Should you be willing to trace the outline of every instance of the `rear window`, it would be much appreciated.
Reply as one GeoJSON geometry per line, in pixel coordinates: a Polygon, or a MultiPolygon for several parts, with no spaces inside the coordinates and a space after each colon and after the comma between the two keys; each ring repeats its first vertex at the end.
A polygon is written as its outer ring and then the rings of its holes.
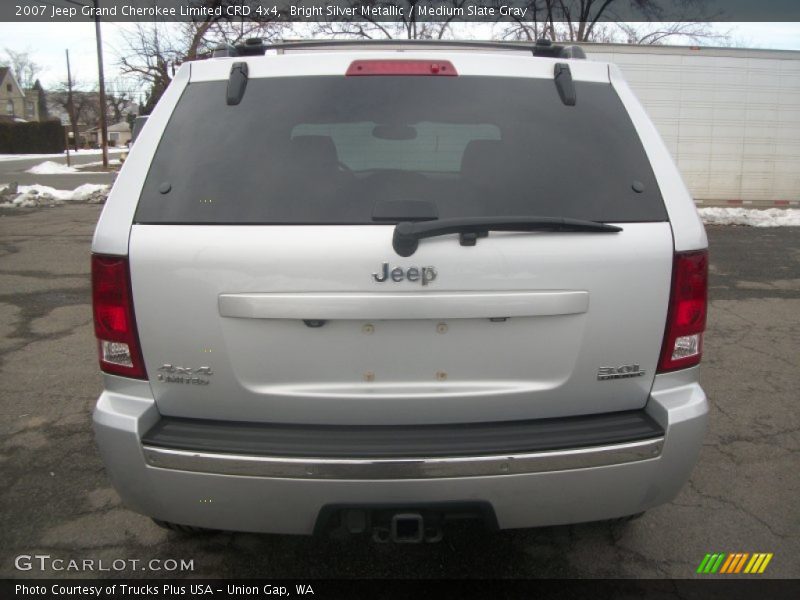
{"type": "Polygon", "coordinates": [[[188,85],[166,127],[145,182],[136,214],[137,223],[312,224],[366,224],[393,213],[386,205],[424,206],[440,218],[475,216],[554,216],[614,222],[666,221],[666,212],[650,164],[627,113],[609,84],[576,82],[577,105],[563,105],[552,80],[487,77],[365,77],[319,76],[252,79],[239,106],[226,105],[226,81],[195,83],[188,85]]]}

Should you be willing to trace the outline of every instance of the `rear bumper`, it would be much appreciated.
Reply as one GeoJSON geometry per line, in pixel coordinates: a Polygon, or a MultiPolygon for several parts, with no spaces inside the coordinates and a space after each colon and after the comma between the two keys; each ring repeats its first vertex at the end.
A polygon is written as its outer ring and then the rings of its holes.
{"type": "Polygon", "coordinates": [[[143,446],[146,463],[150,466],[167,469],[222,475],[325,480],[341,480],[356,479],[368,481],[384,480],[449,478],[538,473],[622,464],[651,458],[660,455],[664,440],[660,438],[620,444],[554,451],[480,456],[402,459],[333,459],[272,457],[194,452],[147,446],[143,446]]]}
{"type": "Polygon", "coordinates": [[[630,442],[501,455],[435,456],[420,459],[398,458],[343,458],[317,459],[200,452],[143,445],[142,438],[160,419],[147,383],[106,376],[106,388],[99,400],[93,417],[98,445],[112,482],[128,506],[151,517],[187,525],[229,530],[311,534],[321,510],[332,505],[394,504],[411,506],[438,503],[474,502],[491,505],[500,528],[531,527],[606,519],[637,513],[671,500],[685,483],[696,461],[706,426],[708,410],[706,397],[696,380],[697,368],[658,376],[645,411],[660,427],[664,435],[630,442]]]}
{"type": "Polygon", "coordinates": [[[387,479],[417,479],[521,474],[603,466],[648,459],[660,455],[665,430],[642,409],[613,413],[521,421],[459,424],[411,425],[370,425],[348,426],[334,425],[270,424],[163,417],[141,438],[147,465],[161,468],[216,474],[275,478],[380,480],[387,479]]]}

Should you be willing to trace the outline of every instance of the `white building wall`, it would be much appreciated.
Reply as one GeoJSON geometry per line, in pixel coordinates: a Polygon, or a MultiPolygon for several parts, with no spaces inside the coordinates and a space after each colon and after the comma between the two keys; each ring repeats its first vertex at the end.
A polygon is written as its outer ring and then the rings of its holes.
{"type": "Polygon", "coordinates": [[[646,47],[605,45],[586,46],[588,58],[616,63],[654,121],[678,165],[690,190],[697,201],[740,201],[773,204],[800,201],[800,52],[723,49],[692,49],[684,47],[646,47]]]}

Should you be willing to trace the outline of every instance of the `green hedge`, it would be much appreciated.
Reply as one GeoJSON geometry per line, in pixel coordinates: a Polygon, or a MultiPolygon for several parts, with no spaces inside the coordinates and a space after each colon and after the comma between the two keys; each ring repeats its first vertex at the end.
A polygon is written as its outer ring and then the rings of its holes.
{"type": "Polygon", "coordinates": [[[0,154],[39,154],[60,153],[65,151],[65,142],[64,129],[59,120],[48,120],[50,121],[36,122],[16,123],[0,122],[0,154]]]}

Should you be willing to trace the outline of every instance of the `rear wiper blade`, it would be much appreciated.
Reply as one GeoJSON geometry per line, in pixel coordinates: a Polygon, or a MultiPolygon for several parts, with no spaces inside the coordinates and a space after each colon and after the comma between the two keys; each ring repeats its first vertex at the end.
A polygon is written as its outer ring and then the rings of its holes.
{"type": "Polygon", "coordinates": [[[413,255],[418,247],[419,240],[454,233],[460,233],[460,245],[475,245],[476,237],[485,237],[489,231],[541,231],[609,233],[620,232],[623,228],[594,221],[566,218],[550,217],[522,216],[520,217],[474,217],[443,219],[421,222],[402,221],[396,225],[393,236],[393,248],[399,256],[407,257],[413,255]]]}

